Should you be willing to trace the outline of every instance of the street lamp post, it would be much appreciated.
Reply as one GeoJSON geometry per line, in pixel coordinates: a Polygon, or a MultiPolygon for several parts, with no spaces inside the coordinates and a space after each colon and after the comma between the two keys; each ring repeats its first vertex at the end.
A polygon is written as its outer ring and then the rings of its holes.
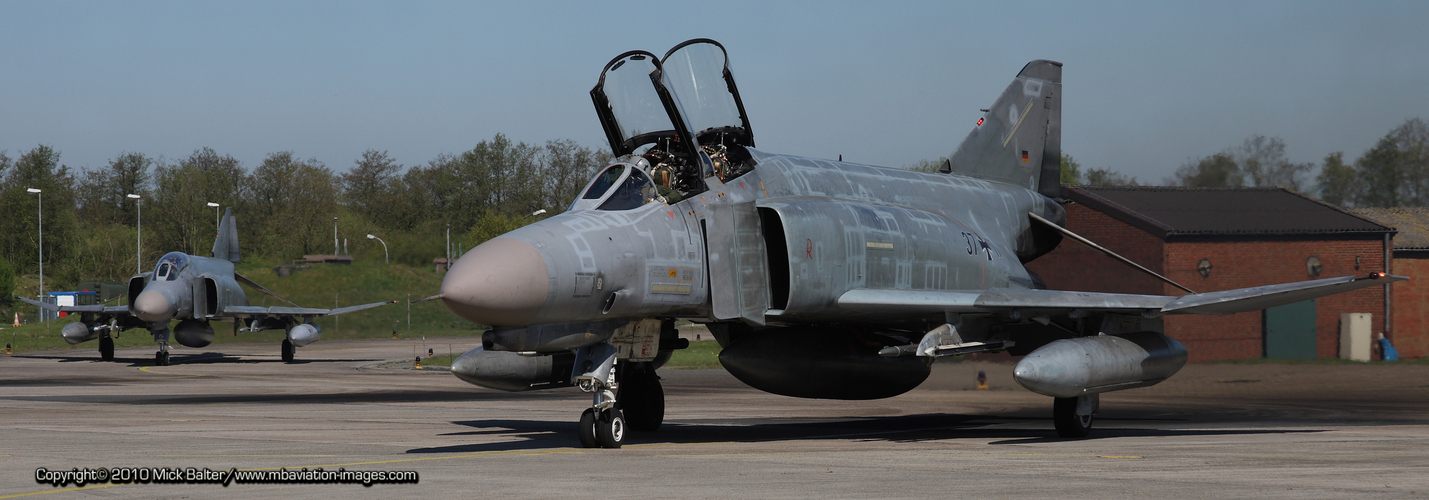
{"type": "Polygon", "coordinates": [[[137,194],[128,194],[127,198],[136,200],[136,274],[142,274],[142,197],[137,194]]]}
{"type": "Polygon", "coordinates": [[[390,256],[388,253],[387,245],[385,243],[382,239],[372,234],[367,234],[367,239],[375,239],[382,243],[384,250],[384,263],[390,264],[390,256]]]}
{"type": "Polygon", "coordinates": [[[221,227],[221,217],[219,214],[219,210],[220,204],[212,202],[207,202],[207,206],[215,208],[216,224],[216,235],[221,227]]]}
{"type": "MultiPolygon", "coordinates": [[[[40,290],[39,297],[41,302],[44,302],[43,263],[43,221],[42,198],[42,190],[35,188],[27,188],[28,193],[37,194],[38,210],[38,244],[39,286],[40,290]]],[[[44,320],[43,308],[40,313],[40,320],[44,320]]]]}

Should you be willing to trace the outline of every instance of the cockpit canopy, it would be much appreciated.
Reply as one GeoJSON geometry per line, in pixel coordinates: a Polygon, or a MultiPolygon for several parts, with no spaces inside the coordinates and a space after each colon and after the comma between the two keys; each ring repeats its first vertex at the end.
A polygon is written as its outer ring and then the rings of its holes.
{"type": "Polygon", "coordinates": [[[633,209],[654,201],[666,201],[659,195],[656,185],[640,167],[621,163],[610,166],[597,175],[573,204],[571,210],[587,210],[593,207],[597,210],[608,211],[617,211],[633,209]]]}
{"type": "Polygon", "coordinates": [[[152,279],[154,281],[174,281],[179,279],[180,271],[187,266],[189,262],[188,255],[180,252],[171,252],[161,257],[156,266],[152,279]]]}
{"type": "Polygon", "coordinates": [[[655,144],[672,153],[696,156],[696,146],[733,145],[753,146],[753,136],[722,45],[710,39],[693,39],[673,47],[661,60],[646,51],[631,51],[620,55],[607,64],[591,93],[596,109],[614,153],[618,157],[636,152],[642,145],[655,144]]]}

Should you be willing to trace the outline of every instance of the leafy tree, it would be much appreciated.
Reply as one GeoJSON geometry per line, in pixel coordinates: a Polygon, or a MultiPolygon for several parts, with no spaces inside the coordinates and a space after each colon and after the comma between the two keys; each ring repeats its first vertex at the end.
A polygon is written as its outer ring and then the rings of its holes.
{"type": "MultiPolygon", "coordinates": [[[[216,234],[215,209],[206,205],[211,202],[226,207],[241,206],[240,190],[246,174],[238,161],[229,155],[220,155],[210,148],[201,148],[175,165],[159,165],[153,174],[155,189],[152,196],[144,200],[147,227],[152,229],[145,231],[145,263],[153,263],[150,257],[171,251],[180,251],[200,255],[208,255],[216,234]]],[[[253,232],[240,210],[239,220],[240,240],[246,253],[248,239],[253,232]]]]}
{"type": "Polygon", "coordinates": [[[44,252],[47,282],[59,283],[74,278],[74,268],[54,264],[68,262],[73,247],[72,243],[79,233],[80,225],[74,206],[74,179],[68,167],[59,164],[60,152],[47,145],[39,145],[19,157],[8,169],[0,199],[0,231],[4,237],[0,254],[9,261],[17,273],[24,274],[37,273],[38,221],[39,203],[43,198],[44,211],[44,252]],[[41,196],[26,192],[28,188],[42,189],[41,196]]]}
{"type": "Polygon", "coordinates": [[[9,304],[13,302],[13,293],[15,282],[15,276],[14,271],[9,262],[4,257],[0,257],[0,304],[9,304]]]}
{"type": "Polygon", "coordinates": [[[1077,185],[1083,182],[1080,163],[1066,153],[1062,153],[1060,159],[1060,183],[1064,185],[1077,185]]]}
{"type": "Polygon", "coordinates": [[[314,158],[304,161],[296,160],[292,152],[270,153],[265,159],[245,180],[245,202],[243,206],[250,232],[248,240],[259,253],[285,259],[307,254],[327,253],[332,218],[336,216],[336,178],[328,168],[314,158]]]}
{"type": "Polygon", "coordinates": [[[1107,169],[1099,169],[1093,168],[1086,171],[1085,178],[1085,185],[1096,186],[1135,186],[1139,185],[1135,177],[1130,177],[1124,174],[1107,169]]]}
{"type": "Polygon", "coordinates": [[[1314,167],[1309,163],[1299,164],[1291,162],[1286,158],[1284,141],[1278,138],[1268,138],[1262,135],[1255,135],[1246,139],[1241,147],[1231,152],[1251,186],[1263,187],[1282,186],[1297,190],[1301,190],[1301,178],[1314,167]]]}
{"type": "Polygon", "coordinates": [[[81,213],[85,220],[92,223],[118,223],[132,226],[136,223],[138,206],[132,200],[127,198],[127,194],[138,194],[147,198],[151,176],[150,169],[156,162],[141,153],[125,152],[112,159],[106,167],[91,171],[85,171],[80,180],[78,193],[81,213]]]}
{"type": "Polygon", "coordinates": [[[1334,152],[1325,157],[1320,174],[1316,177],[1322,200],[1333,205],[1349,206],[1362,196],[1361,188],[1362,184],[1354,167],[1343,162],[1343,152],[1334,152]]]}
{"type": "Polygon", "coordinates": [[[366,150],[350,171],[341,175],[343,204],[355,214],[383,226],[389,225],[393,216],[407,215],[402,210],[393,210],[400,204],[402,191],[401,178],[402,166],[385,151],[366,150]]]}
{"type": "Polygon", "coordinates": [[[904,169],[918,172],[929,173],[935,173],[942,162],[941,158],[937,160],[923,159],[910,165],[904,167],[904,169]]]}
{"type": "Polygon", "coordinates": [[[1191,187],[1238,187],[1244,185],[1244,174],[1230,153],[1222,152],[1210,156],[1197,159],[1182,165],[1174,174],[1172,184],[1191,187]]]}

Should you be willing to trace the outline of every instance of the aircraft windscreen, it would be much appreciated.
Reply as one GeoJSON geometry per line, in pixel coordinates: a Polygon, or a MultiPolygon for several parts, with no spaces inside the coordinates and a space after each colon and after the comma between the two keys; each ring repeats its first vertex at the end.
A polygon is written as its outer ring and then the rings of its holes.
{"type": "Polygon", "coordinates": [[[625,170],[624,165],[615,165],[608,168],[596,177],[581,199],[598,199],[602,197],[619,178],[625,170]]]}
{"type": "Polygon", "coordinates": [[[656,69],[651,56],[635,54],[612,66],[605,74],[604,90],[614,116],[619,126],[622,139],[628,140],[637,136],[654,132],[673,131],[674,128],[650,78],[650,73],[656,69]]]}
{"type": "Polygon", "coordinates": [[[737,104],[724,78],[724,69],[726,65],[726,54],[718,46],[708,43],[694,43],[680,48],[663,59],[665,84],[678,99],[692,132],[697,136],[714,129],[743,127],[737,104]]]}
{"type": "Polygon", "coordinates": [[[178,279],[179,271],[187,265],[188,261],[187,255],[179,252],[172,252],[165,255],[161,258],[156,266],[153,279],[156,281],[173,281],[178,279]]]}
{"type": "Polygon", "coordinates": [[[604,203],[599,206],[597,210],[613,211],[626,210],[636,208],[655,199],[658,194],[656,186],[649,177],[639,170],[633,170],[631,174],[611,196],[604,203]]]}

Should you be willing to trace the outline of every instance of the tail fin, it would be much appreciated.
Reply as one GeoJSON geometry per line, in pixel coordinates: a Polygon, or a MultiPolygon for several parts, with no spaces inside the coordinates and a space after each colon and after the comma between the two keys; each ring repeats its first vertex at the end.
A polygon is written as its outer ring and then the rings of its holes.
{"type": "Polygon", "coordinates": [[[946,169],[952,173],[1022,186],[1050,197],[1060,196],[1060,155],[1061,81],[1062,63],[1035,59],[1026,65],[950,157],[946,169]]]}
{"type": "Polygon", "coordinates": [[[232,207],[226,209],[212,250],[212,257],[227,260],[236,264],[241,262],[238,236],[236,226],[236,220],[232,214],[232,207]]]}

